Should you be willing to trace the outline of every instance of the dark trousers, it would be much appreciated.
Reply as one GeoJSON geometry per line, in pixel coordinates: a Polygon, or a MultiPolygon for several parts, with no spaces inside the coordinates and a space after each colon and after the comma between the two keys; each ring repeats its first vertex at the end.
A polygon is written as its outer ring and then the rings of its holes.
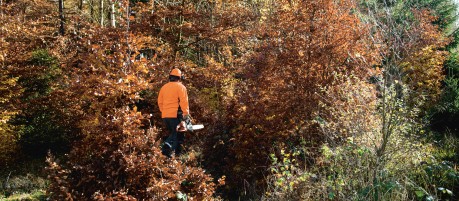
{"type": "Polygon", "coordinates": [[[175,155],[178,156],[181,154],[182,149],[181,145],[183,144],[184,140],[184,133],[180,132],[177,132],[177,127],[180,123],[180,119],[178,118],[163,118],[163,120],[170,134],[167,139],[166,139],[162,148],[162,153],[167,156],[171,158],[172,151],[175,151],[175,155]]]}

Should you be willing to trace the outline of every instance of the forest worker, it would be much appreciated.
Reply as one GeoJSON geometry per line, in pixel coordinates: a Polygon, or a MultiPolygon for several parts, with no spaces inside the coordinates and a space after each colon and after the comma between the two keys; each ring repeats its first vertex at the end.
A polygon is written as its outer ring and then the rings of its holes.
{"type": "Polygon", "coordinates": [[[184,77],[179,69],[175,68],[170,72],[169,78],[169,82],[163,86],[160,90],[158,97],[158,105],[161,112],[162,117],[170,134],[167,139],[166,139],[162,148],[162,153],[168,157],[171,157],[173,150],[176,156],[179,156],[181,151],[181,145],[184,140],[184,131],[186,131],[184,120],[190,118],[189,111],[189,107],[187,91],[186,87],[180,81],[184,79],[184,77]]]}

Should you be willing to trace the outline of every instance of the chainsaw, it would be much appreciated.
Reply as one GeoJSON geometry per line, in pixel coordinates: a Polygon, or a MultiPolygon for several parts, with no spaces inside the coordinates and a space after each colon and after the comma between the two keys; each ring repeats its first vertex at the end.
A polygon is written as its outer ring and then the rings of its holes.
{"type": "Polygon", "coordinates": [[[201,124],[193,125],[191,122],[191,118],[185,118],[185,120],[181,122],[180,123],[177,127],[177,131],[182,132],[189,131],[194,132],[192,131],[203,129],[204,127],[205,126],[201,124]]]}

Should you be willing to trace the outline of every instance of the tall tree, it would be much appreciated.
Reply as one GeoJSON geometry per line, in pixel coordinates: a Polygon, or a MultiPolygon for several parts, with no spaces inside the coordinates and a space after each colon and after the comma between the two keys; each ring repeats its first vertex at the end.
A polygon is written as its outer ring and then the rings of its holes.
{"type": "Polygon", "coordinates": [[[95,9],[94,0],[89,0],[88,4],[89,3],[90,14],[89,12],[90,16],[90,21],[93,22],[94,22],[95,17],[94,14],[95,14],[94,9],[95,9]]]}
{"type": "Polygon", "coordinates": [[[64,0],[60,0],[58,1],[59,7],[59,16],[60,22],[59,33],[62,35],[66,34],[65,33],[65,25],[64,8],[64,0]]]}
{"type": "MultiPolygon", "coordinates": [[[[333,118],[330,111],[334,108],[334,103],[323,99],[326,95],[324,90],[342,84],[352,76],[360,80],[365,80],[374,73],[370,67],[378,62],[378,55],[371,49],[375,47],[366,36],[368,32],[357,16],[350,12],[356,6],[350,1],[319,0],[321,1],[300,1],[296,2],[282,1],[273,2],[271,12],[267,12],[254,27],[253,52],[246,55],[244,62],[239,68],[243,81],[239,86],[240,93],[234,104],[228,118],[233,122],[232,137],[229,160],[232,164],[227,166],[233,172],[227,177],[230,182],[241,183],[240,179],[259,185],[263,185],[263,179],[270,161],[268,155],[272,153],[280,154],[281,149],[298,149],[303,138],[311,149],[317,149],[322,142],[338,143],[353,133],[349,132],[331,133],[322,133],[317,119],[324,119],[328,122],[333,118]]],[[[354,107],[347,110],[357,110],[360,108],[354,107]]],[[[368,97],[369,102],[373,101],[368,97]]]]}
{"type": "Polygon", "coordinates": [[[103,28],[104,24],[104,0],[100,0],[99,3],[99,10],[100,24],[103,28]]]}
{"type": "MultiPolygon", "coordinates": [[[[413,150],[417,147],[408,136],[418,135],[422,133],[417,127],[422,127],[421,116],[425,116],[427,112],[438,100],[441,84],[444,78],[442,67],[447,55],[445,48],[448,42],[435,22],[432,11],[421,6],[413,6],[412,1],[365,1],[361,7],[364,21],[377,31],[371,32],[372,41],[377,45],[377,51],[382,55],[382,62],[375,66],[382,71],[372,79],[378,88],[378,95],[380,99],[380,105],[378,109],[381,121],[380,131],[373,137],[374,163],[372,177],[373,183],[387,182],[391,179],[381,174],[387,168],[393,165],[389,162],[398,157],[402,142],[404,149],[413,150]],[[402,129],[407,127],[413,129],[408,131],[402,129]]],[[[375,200],[383,199],[384,194],[383,189],[375,188],[372,194],[375,200]]],[[[394,173],[407,174],[397,169],[394,173]]]]}
{"type": "Polygon", "coordinates": [[[115,2],[114,0],[110,0],[109,2],[110,6],[110,23],[111,27],[116,27],[115,8],[115,2]]]}

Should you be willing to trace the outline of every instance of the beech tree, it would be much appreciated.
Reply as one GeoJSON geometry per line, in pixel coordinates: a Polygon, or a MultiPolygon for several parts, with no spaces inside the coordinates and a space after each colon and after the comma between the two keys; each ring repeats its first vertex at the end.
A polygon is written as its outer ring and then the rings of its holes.
{"type": "Polygon", "coordinates": [[[227,123],[233,126],[231,132],[233,136],[230,142],[230,153],[228,159],[231,163],[227,167],[234,177],[228,175],[228,180],[237,183],[244,183],[240,179],[260,185],[264,183],[263,176],[270,162],[268,157],[269,153],[280,153],[280,149],[292,150],[300,148],[300,144],[305,143],[310,150],[304,157],[305,162],[314,158],[313,154],[323,142],[337,143],[352,134],[347,132],[334,133],[330,135],[320,132],[319,120],[330,121],[332,117],[330,112],[334,103],[324,99],[324,90],[342,84],[350,77],[354,77],[358,80],[364,80],[376,73],[370,67],[379,62],[378,55],[373,50],[374,46],[366,36],[367,30],[356,15],[349,13],[356,6],[350,1],[342,1],[338,2],[325,0],[324,1],[278,2],[272,4],[271,10],[255,27],[254,50],[244,57],[244,62],[239,69],[243,82],[239,83],[237,101],[232,104],[227,123]]]}

